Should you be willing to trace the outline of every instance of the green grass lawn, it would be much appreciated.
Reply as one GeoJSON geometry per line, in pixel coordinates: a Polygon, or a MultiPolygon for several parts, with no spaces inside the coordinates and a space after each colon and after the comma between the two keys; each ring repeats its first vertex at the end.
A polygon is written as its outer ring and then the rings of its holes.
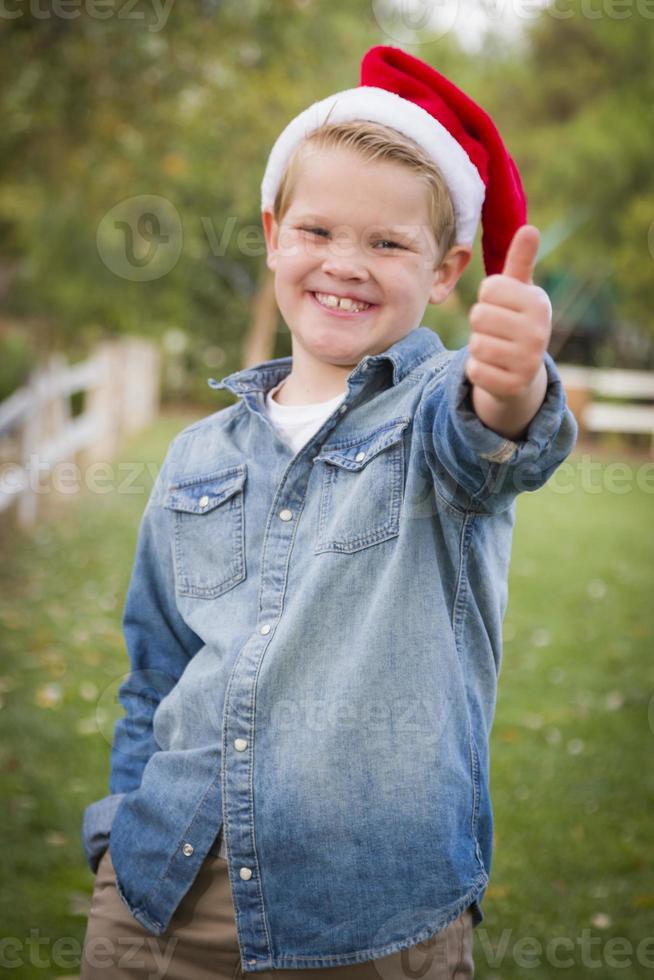
{"type": "MultiPolygon", "coordinates": [[[[497,709],[491,744],[491,774],[495,821],[495,851],[490,883],[483,906],[486,918],[475,932],[476,977],[482,980],[592,976],[608,980],[654,975],[654,774],[653,537],[654,465],[641,462],[624,464],[621,493],[610,462],[591,461],[576,450],[559,482],[519,497],[497,709]]],[[[171,438],[194,417],[179,414],[164,418],[129,444],[98,485],[111,488],[109,493],[90,492],[48,504],[48,517],[28,536],[5,526],[2,536],[5,558],[1,568],[0,771],[3,806],[0,858],[2,932],[0,970],[16,978],[75,977],[94,880],[82,853],[79,832],[83,807],[108,792],[109,750],[113,721],[122,710],[114,701],[117,687],[128,668],[119,621],[134,554],[137,526],[154,476],[171,438]]]]}

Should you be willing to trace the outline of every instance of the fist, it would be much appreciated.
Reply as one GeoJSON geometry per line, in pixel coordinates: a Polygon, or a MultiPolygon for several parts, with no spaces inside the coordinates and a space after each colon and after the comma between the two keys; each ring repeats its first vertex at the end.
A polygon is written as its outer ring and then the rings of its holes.
{"type": "Polygon", "coordinates": [[[543,289],[533,284],[533,274],[541,235],[535,226],[525,225],[518,229],[510,245],[502,273],[486,277],[481,283],[478,292],[478,302],[473,305],[469,314],[471,333],[469,340],[469,355],[463,368],[469,381],[501,400],[519,398],[529,391],[540,374],[552,329],[552,310],[550,300],[543,289]]]}

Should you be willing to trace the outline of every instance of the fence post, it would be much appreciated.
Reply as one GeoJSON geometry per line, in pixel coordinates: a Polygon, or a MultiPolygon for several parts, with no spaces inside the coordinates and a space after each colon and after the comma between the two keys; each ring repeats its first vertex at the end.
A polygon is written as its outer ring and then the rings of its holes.
{"type": "Polygon", "coordinates": [[[108,462],[113,459],[118,450],[120,441],[123,394],[123,360],[120,342],[108,340],[99,343],[94,356],[100,366],[98,382],[86,392],[85,411],[98,420],[98,434],[96,440],[83,451],[83,466],[95,462],[108,462]]]}
{"type": "Polygon", "coordinates": [[[38,500],[35,490],[36,479],[33,466],[34,455],[41,439],[42,428],[41,388],[40,370],[34,369],[29,375],[26,386],[34,400],[34,409],[23,416],[19,437],[20,451],[20,462],[24,478],[23,487],[17,497],[16,506],[16,520],[19,527],[26,529],[33,527],[36,521],[38,500]]]}
{"type": "Polygon", "coordinates": [[[161,355],[158,346],[150,340],[133,336],[122,339],[123,371],[122,369],[123,394],[121,410],[121,429],[127,433],[138,432],[151,424],[158,415],[160,400],[160,381],[161,355]]]}
{"type": "Polygon", "coordinates": [[[584,410],[592,401],[592,392],[590,388],[577,384],[564,384],[564,389],[568,405],[578,424],[579,431],[579,435],[583,437],[587,435],[587,428],[584,421],[584,410]]]}

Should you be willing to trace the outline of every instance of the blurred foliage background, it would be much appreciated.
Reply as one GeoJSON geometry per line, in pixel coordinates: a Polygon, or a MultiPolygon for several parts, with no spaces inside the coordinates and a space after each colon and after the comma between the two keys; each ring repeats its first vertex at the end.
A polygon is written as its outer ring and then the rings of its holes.
{"type": "MultiPolygon", "coordinates": [[[[45,942],[51,975],[73,980],[94,884],[80,848],[80,822],[84,806],[106,794],[111,727],[104,694],[127,667],[119,618],[151,472],[180,428],[233,400],[206,383],[246,365],[259,308],[270,302],[260,212],[260,184],[270,147],[288,121],[311,102],[358,83],[360,56],[373,44],[398,44],[449,76],[492,114],[521,170],[529,198],[530,218],[543,232],[537,276],[553,298],[552,352],[558,362],[654,370],[654,328],[650,302],[654,251],[654,182],[651,147],[654,107],[654,8],[651,0],[556,0],[556,8],[519,0],[218,0],[170,0],[6,0],[0,13],[0,401],[26,380],[34,364],[55,350],[72,362],[84,359],[101,339],[133,333],[156,339],[165,353],[164,398],[170,402],[155,425],[124,448],[113,472],[141,473],[135,492],[113,488],[110,494],[57,495],[29,537],[0,522],[1,543],[10,560],[0,563],[0,622],[3,646],[0,679],[0,794],[6,806],[0,876],[11,885],[0,898],[5,937],[20,944],[5,947],[5,962],[21,980],[45,975],[28,944],[45,942]],[[126,230],[145,197],[156,203],[161,225],[145,224],[131,263],[125,263],[126,230]],[[149,246],[167,237],[179,247],[168,270],[148,262],[149,246]],[[74,940],[73,955],[54,961],[53,941],[74,940]],[[452,29],[420,23],[431,6],[452,29]]],[[[595,960],[589,966],[575,946],[572,974],[610,980],[651,975],[653,922],[651,736],[654,731],[651,577],[651,469],[629,469],[632,492],[610,491],[608,474],[623,464],[583,458],[597,470],[597,488],[587,486],[580,463],[564,499],[551,485],[520,497],[504,636],[506,655],[493,738],[492,794],[496,804],[496,859],[475,952],[480,980],[517,980],[526,974],[514,951],[523,939],[572,937],[576,945],[592,926],[595,960]],[[632,942],[629,964],[607,951],[613,942],[632,942]]],[[[467,313],[484,273],[479,247],[449,303],[427,309],[424,320],[453,349],[468,342],[467,313]]],[[[291,354],[289,329],[275,316],[270,357],[291,354]]],[[[542,957],[530,976],[549,980],[565,961],[542,957]]]]}
{"type": "MultiPolygon", "coordinates": [[[[217,406],[206,380],[244,366],[244,343],[266,272],[259,208],[260,181],[271,144],[289,119],[314,100],[357,83],[361,54],[374,43],[399,43],[376,0],[206,0],[198,4],[141,5],[72,3],[57,17],[53,7],[19,1],[0,20],[2,55],[0,62],[0,365],[0,399],[22,382],[31,364],[49,350],[63,350],[72,361],[82,357],[98,338],[128,332],[160,338],[167,358],[164,397],[217,406]],[[180,221],[181,251],[173,269],[149,281],[130,281],[103,262],[97,243],[104,217],[124,201],[144,194],[164,198],[180,221]]],[[[654,239],[654,179],[650,153],[654,103],[654,31],[641,6],[573,0],[523,16],[519,33],[504,30],[501,3],[477,30],[472,0],[452,0],[471,47],[459,30],[413,32],[405,48],[447,74],[494,116],[523,174],[530,202],[530,219],[543,231],[543,253],[537,274],[552,296],[555,312],[552,354],[573,363],[646,368],[654,366],[654,329],[650,308],[654,239]]],[[[468,333],[466,314],[483,274],[479,249],[448,306],[427,309],[424,322],[438,330],[449,348],[465,344],[468,333]]],[[[290,334],[278,321],[271,356],[290,354],[290,334]]]]}

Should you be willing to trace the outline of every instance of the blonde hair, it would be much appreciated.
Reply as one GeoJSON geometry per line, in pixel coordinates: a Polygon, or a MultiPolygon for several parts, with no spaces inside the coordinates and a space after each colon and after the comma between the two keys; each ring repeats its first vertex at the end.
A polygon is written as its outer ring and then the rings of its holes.
{"type": "Polygon", "coordinates": [[[273,206],[273,215],[278,224],[282,221],[290,205],[297,180],[304,151],[309,146],[320,149],[340,147],[353,150],[367,161],[391,161],[406,166],[426,185],[429,192],[431,224],[441,259],[456,242],[456,225],[454,207],[449,189],[438,166],[416,142],[384,124],[361,120],[333,123],[327,122],[308,135],[294,150],[285,169],[276,194],[273,206]]]}

